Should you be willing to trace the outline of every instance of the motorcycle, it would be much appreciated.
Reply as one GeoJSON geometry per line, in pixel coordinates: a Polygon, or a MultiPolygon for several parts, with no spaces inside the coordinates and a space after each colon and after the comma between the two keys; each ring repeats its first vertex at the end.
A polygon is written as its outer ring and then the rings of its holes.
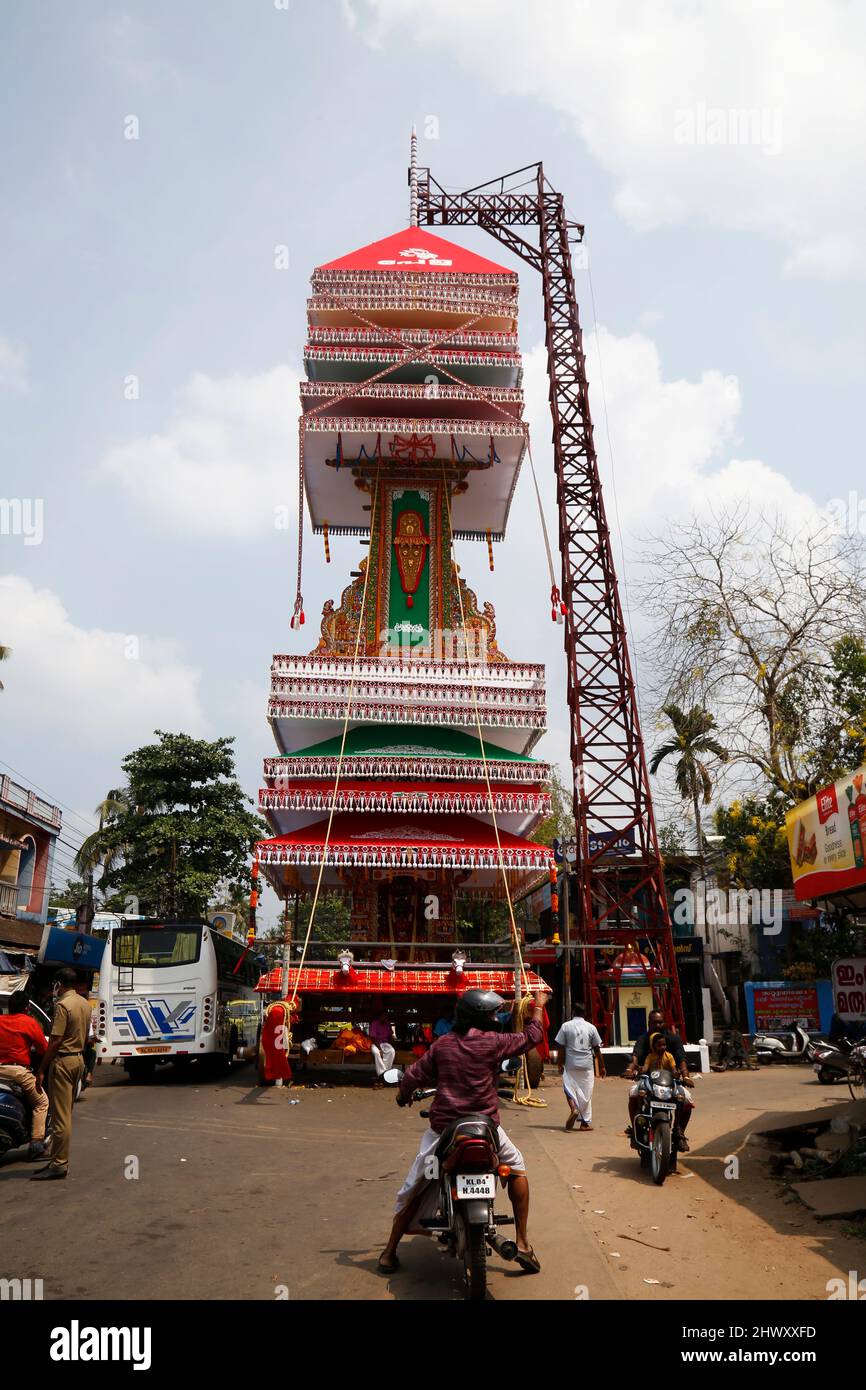
{"type": "MultiPolygon", "coordinates": [[[[508,1176],[499,1159],[497,1127],[487,1114],[468,1114],[448,1125],[441,1135],[434,1151],[435,1164],[431,1166],[438,1188],[434,1215],[419,1218],[418,1223],[423,1230],[436,1234],[452,1256],[462,1260],[466,1300],[475,1301],[484,1299],[487,1285],[486,1255],[494,1251],[508,1261],[517,1257],[517,1243],[501,1236],[497,1227],[512,1224],[515,1218],[494,1213],[497,1178],[508,1176]]],[[[386,1085],[397,1085],[403,1075],[400,1068],[384,1071],[383,1080],[386,1085]]],[[[434,1088],[413,1091],[410,1103],[422,1100],[436,1093],[434,1088]]],[[[421,1110],[421,1118],[429,1118],[429,1111],[421,1110]]]]}
{"type": "Polygon", "coordinates": [[[776,1062],[799,1062],[807,1060],[810,1035],[798,1021],[793,1026],[792,1032],[779,1036],[764,1033],[755,1035],[752,1042],[752,1050],[760,1063],[765,1064],[776,1062]]]}
{"type": "Polygon", "coordinates": [[[675,1133],[677,1104],[676,1096],[677,1080],[669,1070],[654,1070],[643,1074],[638,1079],[641,1108],[635,1116],[632,1124],[631,1147],[640,1153],[641,1168],[650,1170],[655,1184],[662,1185],[669,1174],[677,1171],[677,1145],[675,1133]]]}
{"type": "Polygon", "coordinates": [[[20,1087],[11,1081],[0,1080],[0,1159],[13,1150],[29,1145],[31,1137],[32,1111],[20,1087]]]}
{"type": "Polygon", "coordinates": [[[819,1082],[823,1084],[830,1084],[848,1079],[850,1065],[849,1058],[854,1045],[846,1038],[841,1038],[837,1044],[824,1041],[810,1042],[807,1052],[819,1082]]]}

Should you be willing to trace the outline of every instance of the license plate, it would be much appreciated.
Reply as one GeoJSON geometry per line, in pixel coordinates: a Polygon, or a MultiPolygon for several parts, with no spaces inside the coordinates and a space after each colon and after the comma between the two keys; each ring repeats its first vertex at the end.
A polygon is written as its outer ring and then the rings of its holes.
{"type": "Polygon", "coordinates": [[[473,1175],[461,1174],[457,1176],[456,1185],[457,1199],[494,1199],[496,1194],[496,1175],[492,1174],[473,1175]]]}
{"type": "Polygon", "coordinates": [[[138,1053],[167,1053],[171,1051],[170,1045],[149,1045],[147,1046],[140,1046],[136,1049],[138,1053]]]}

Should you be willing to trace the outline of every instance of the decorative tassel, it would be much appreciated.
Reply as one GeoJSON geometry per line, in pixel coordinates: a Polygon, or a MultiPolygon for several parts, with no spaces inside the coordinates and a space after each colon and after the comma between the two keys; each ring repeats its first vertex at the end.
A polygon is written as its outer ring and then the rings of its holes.
{"type": "Polygon", "coordinates": [[[562,600],[558,587],[554,584],[551,589],[550,601],[552,610],[551,615],[552,621],[556,622],[567,613],[567,607],[562,600]]]}
{"type": "Polygon", "coordinates": [[[336,449],[336,457],[335,464],[338,472],[343,462],[343,452],[342,433],[338,431],[336,449]]]}
{"type": "Polygon", "coordinates": [[[322,531],[323,535],[325,555],[326,563],[330,564],[331,560],[329,545],[329,532],[327,523],[323,523],[322,531]]]}
{"type": "Polygon", "coordinates": [[[295,630],[304,625],[305,619],[303,608],[303,599],[300,592],[296,598],[294,611],[290,623],[291,630],[295,630]]]}
{"type": "Polygon", "coordinates": [[[492,541],[492,535],[491,530],[488,529],[486,533],[487,546],[488,552],[489,570],[494,572],[494,559],[492,541]]]}
{"type": "Polygon", "coordinates": [[[414,609],[414,600],[412,594],[406,594],[406,605],[408,609],[414,609]]]}

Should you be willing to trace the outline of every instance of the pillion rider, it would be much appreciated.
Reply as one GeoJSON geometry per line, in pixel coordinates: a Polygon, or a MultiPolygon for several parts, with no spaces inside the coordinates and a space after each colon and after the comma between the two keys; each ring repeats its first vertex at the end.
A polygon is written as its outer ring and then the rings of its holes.
{"type": "MultiPolygon", "coordinates": [[[[683,1086],[692,1086],[692,1082],[682,1041],[675,1031],[666,1027],[663,1012],[654,1009],[648,1016],[648,1031],[637,1039],[628,1065],[623,1074],[623,1078],[633,1082],[637,1074],[644,1066],[651,1051],[651,1037],[658,1032],[664,1035],[666,1048],[675,1062],[677,1075],[683,1086]]],[[[684,1134],[695,1104],[688,1093],[684,1093],[684,1098],[678,1102],[676,1133],[680,1152],[688,1152],[690,1146],[684,1134]]],[[[627,1133],[631,1132],[635,1115],[640,1107],[639,1088],[635,1085],[629,1091],[629,1125],[627,1133]]]]}
{"type": "Polygon", "coordinates": [[[429,1182],[424,1173],[426,1157],[434,1151],[447,1125],[469,1114],[487,1114],[497,1126],[501,1163],[511,1170],[506,1184],[515,1219],[518,1262],[526,1272],[539,1273],[541,1265],[528,1239],[529,1186],[523,1157],[499,1123],[498,1086],[502,1060],[526,1054],[542,1040],[544,1007],[549,996],[547,991],[536,990],[532,1012],[521,1032],[500,1032],[495,1016],[505,1003],[495,992],[471,989],[459,997],[453,1030],[435,1040],[427,1052],[405,1071],[398,1089],[397,1104],[410,1104],[413,1089],[436,1086],[436,1094],[430,1106],[430,1125],[422,1137],[420,1149],[396,1198],[396,1212],[390,1235],[378,1263],[380,1272],[391,1273],[398,1268],[397,1246],[409,1227],[429,1182]]]}

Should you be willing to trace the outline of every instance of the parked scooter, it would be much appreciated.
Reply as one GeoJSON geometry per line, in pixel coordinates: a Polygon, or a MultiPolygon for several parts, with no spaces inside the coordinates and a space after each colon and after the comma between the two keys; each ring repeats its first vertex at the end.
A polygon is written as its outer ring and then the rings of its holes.
{"type": "MultiPolygon", "coordinates": [[[[420,1218],[419,1225],[425,1230],[437,1234],[451,1255],[462,1260],[466,1299],[475,1301],[484,1299],[486,1291],[486,1258],[493,1250],[508,1261],[516,1258],[517,1244],[500,1236],[497,1226],[513,1224],[513,1217],[494,1213],[497,1179],[508,1175],[499,1162],[497,1125],[485,1114],[468,1114],[448,1125],[441,1135],[434,1153],[438,1186],[435,1215],[420,1218]]],[[[386,1085],[397,1085],[402,1077],[401,1068],[391,1068],[382,1074],[386,1085]]],[[[436,1093],[434,1088],[413,1091],[411,1101],[421,1100],[436,1093]]],[[[421,1110],[421,1118],[428,1118],[429,1112],[421,1110]]]]}
{"type": "Polygon", "coordinates": [[[850,1067],[849,1058],[854,1045],[848,1038],[841,1038],[837,1044],[824,1041],[809,1042],[808,1055],[820,1083],[825,1084],[847,1081],[850,1067]]]}
{"type": "Polygon", "coordinates": [[[755,1035],[752,1044],[752,1050],[760,1063],[767,1064],[774,1062],[800,1062],[808,1060],[808,1049],[810,1042],[810,1035],[798,1021],[793,1026],[792,1032],[779,1036],[764,1033],[755,1035]]]}

